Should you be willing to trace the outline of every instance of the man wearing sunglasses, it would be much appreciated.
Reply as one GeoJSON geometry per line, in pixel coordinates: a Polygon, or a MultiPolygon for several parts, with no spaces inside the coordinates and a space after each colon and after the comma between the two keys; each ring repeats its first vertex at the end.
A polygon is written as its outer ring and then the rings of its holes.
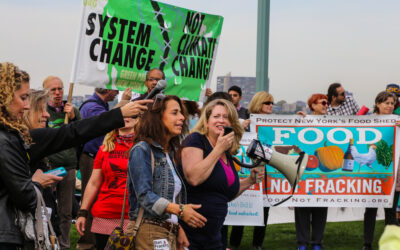
{"type": "Polygon", "coordinates": [[[352,96],[348,95],[347,96],[343,87],[342,87],[340,83],[333,83],[329,86],[327,95],[328,97],[329,105],[327,111],[327,115],[356,115],[359,109],[358,105],[352,96]]]}

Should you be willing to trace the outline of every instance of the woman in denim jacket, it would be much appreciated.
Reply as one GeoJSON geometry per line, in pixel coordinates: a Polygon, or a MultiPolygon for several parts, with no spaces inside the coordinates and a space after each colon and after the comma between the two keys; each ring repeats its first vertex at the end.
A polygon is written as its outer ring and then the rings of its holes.
{"type": "Polygon", "coordinates": [[[200,205],[187,204],[183,205],[186,201],[186,188],[175,164],[180,143],[182,132],[187,130],[182,104],[179,98],[175,96],[167,96],[161,100],[157,99],[153,105],[148,106],[149,110],[142,115],[135,129],[137,132],[135,140],[135,145],[131,151],[128,166],[129,180],[128,184],[129,192],[129,217],[130,221],[127,231],[131,231],[141,207],[145,209],[142,223],[136,235],[136,249],[153,249],[157,246],[168,245],[169,249],[177,249],[190,245],[178,222],[178,218],[184,221],[193,228],[204,227],[206,219],[194,210],[200,208],[200,205]],[[152,174],[151,157],[151,151],[154,156],[154,171],[152,174]]]}

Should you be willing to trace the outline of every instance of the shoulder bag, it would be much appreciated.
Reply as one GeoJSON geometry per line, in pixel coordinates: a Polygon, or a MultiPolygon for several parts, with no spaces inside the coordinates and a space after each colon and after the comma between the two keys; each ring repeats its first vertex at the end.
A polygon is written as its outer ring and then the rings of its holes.
{"type": "MultiPolygon", "coordinates": [[[[108,239],[107,244],[104,250],[114,250],[119,249],[117,250],[128,249],[135,249],[134,242],[136,235],[142,221],[144,212],[144,208],[142,206],[139,210],[138,216],[135,223],[132,234],[128,234],[124,233],[123,229],[125,213],[125,209],[127,192],[128,186],[129,174],[128,174],[124,196],[123,206],[122,208],[120,225],[115,228],[108,239]]],[[[154,171],[154,156],[151,150],[151,158],[152,174],[154,171]]]]}
{"type": "Polygon", "coordinates": [[[60,249],[59,243],[53,228],[51,222],[43,197],[39,189],[34,185],[35,190],[37,195],[37,205],[34,217],[31,213],[23,212],[19,210],[16,211],[17,216],[16,221],[17,226],[19,227],[25,239],[24,245],[23,249],[32,249],[32,248],[40,250],[51,250],[60,249]]]}

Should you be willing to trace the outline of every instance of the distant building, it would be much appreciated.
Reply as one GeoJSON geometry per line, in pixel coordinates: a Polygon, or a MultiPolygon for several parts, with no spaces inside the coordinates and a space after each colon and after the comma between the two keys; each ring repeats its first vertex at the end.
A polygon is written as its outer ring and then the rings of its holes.
{"type": "Polygon", "coordinates": [[[281,112],[285,114],[286,113],[294,113],[296,110],[296,103],[290,103],[292,104],[286,103],[282,105],[282,109],[281,112]]]}
{"type": "Polygon", "coordinates": [[[76,107],[81,107],[79,106],[83,103],[85,98],[82,96],[73,96],[71,101],[72,105],[76,107]]]}
{"type": "Polygon", "coordinates": [[[307,106],[307,104],[303,101],[297,101],[294,103],[286,103],[286,101],[282,101],[284,100],[276,102],[273,108],[273,114],[295,114],[299,111],[301,111],[305,113],[309,113],[310,112],[307,106]]]}
{"type": "MultiPolygon", "coordinates": [[[[242,77],[238,76],[232,77],[230,73],[225,76],[217,76],[217,91],[222,91],[227,92],[230,87],[234,85],[241,87],[242,91],[242,99],[241,103],[244,107],[248,108],[249,103],[256,92],[256,77],[242,77]]],[[[304,101],[297,101],[294,103],[287,103],[284,101],[278,103],[276,99],[273,108],[273,114],[294,114],[300,111],[307,113],[309,112],[307,105],[304,101]]]]}
{"type": "Polygon", "coordinates": [[[256,92],[256,77],[241,77],[237,76],[233,77],[229,74],[226,75],[228,76],[218,76],[217,79],[217,91],[222,91],[227,92],[230,87],[234,85],[239,86],[242,90],[242,98],[241,105],[247,108],[252,98],[256,92]]]}
{"type": "MultiPolygon", "coordinates": [[[[71,102],[71,104],[75,107],[79,108],[82,103],[90,97],[93,95],[86,95],[84,96],[73,96],[71,102]]],[[[117,97],[114,101],[110,102],[108,102],[110,109],[114,107],[118,102],[117,97]]],[[[67,100],[69,96],[65,95],[63,96],[63,100],[67,100]]]]}

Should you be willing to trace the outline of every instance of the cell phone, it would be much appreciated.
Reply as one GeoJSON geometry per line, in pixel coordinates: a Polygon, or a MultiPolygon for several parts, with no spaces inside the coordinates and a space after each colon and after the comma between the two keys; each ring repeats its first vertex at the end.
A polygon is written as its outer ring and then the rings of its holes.
{"type": "Polygon", "coordinates": [[[58,167],[60,168],[53,169],[45,172],[45,174],[49,174],[56,175],[56,176],[63,177],[67,175],[67,172],[64,167],[58,167]]]}
{"type": "Polygon", "coordinates": [[[233,131],[232,127],[226,126],[224,126],[224,136],[232,132],[233,131]]]}

